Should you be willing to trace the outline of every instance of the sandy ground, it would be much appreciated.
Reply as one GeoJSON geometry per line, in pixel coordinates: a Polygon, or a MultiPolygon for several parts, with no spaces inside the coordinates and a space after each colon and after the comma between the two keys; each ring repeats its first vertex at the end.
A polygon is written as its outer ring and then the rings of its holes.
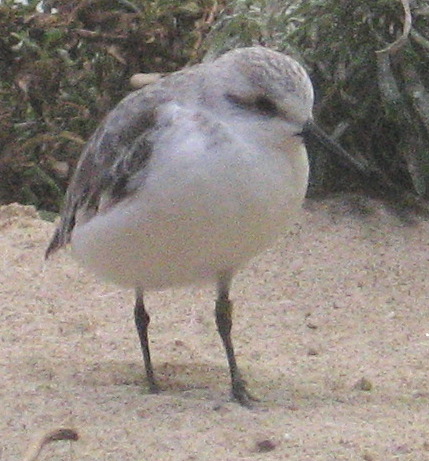
{"type": "Polygon", "coordinates": [[[146,302],[152,316],[150,336],[156,373],[165,391],[159,395],[148,395],[132,315],[133,294],[99,282],[75,264],[66,250],[45,265],[42,254],[54,225],[39,219],[33,209],[13,205],[0,208],[1,295],[0,460],[21,460],[29,444],[42,432],[53,427],[72,426],[79,432],[80,441],[51,443],[43,450],[39,460],[313,460],[429,460],[429,312],[427,300],[429,291],[429,223],[417,220],[406,224],[387,212],[379,203],[345,198],[307,203],[301,226],[237,275],[232,295],[236,306],[233,333],[239,362],[253,392],[262,399],[251,411],[229,401],[229,379],[225,357],[215,328],[213,312],[213,288],[190,288],[150,294],[146,302]]]}

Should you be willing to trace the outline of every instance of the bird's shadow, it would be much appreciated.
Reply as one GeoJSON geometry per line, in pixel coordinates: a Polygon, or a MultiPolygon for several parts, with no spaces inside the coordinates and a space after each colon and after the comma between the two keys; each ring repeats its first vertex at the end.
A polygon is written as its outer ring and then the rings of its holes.
{"type": "MultiPolygon", "coordinates": [[[[154,364],[154,372],[161,391],[176,392],[180,392],[198,389],[210,389],[219,390],[223,387],[229,386],[229,378],[227,368],[207,363],[164,362],[160,364],[154,364]]],[[[84,367],[80,368],[74,376],[75,382],[88,386],[112,385],[117,386],[137,386],[141,388],[143,392],[149,393],[149,389],[143,365],[137,362],[119,361],[110,360],[103,362],[86,363],[84,367]]]]}
{"type": "MultiPolygon", "coordinates": [[[[29,387],[38,389],[61,388],[77,388],[86,389],[92,395],[101,393],[110,395],[115,393],[134,395],[151,395],[145,373],[143,364],[138,361],[115,360],[83,361],[78,360],[48,359],[44,356],[33,355],[14,365],[14,376],[26,382],[29,387]]],[[[227,366],[210,362],[168,362],[154,363],[155,375],[161,391],[161,395],[187,399],[208,400],[216,402],[230,402],[230,379],[227,366]]],[[[299,406],[319,406],[340,398],[349,399],[342,389],[330,390],[322,387],[312,390],[281,373],[277,374],[261,373],[255,368],[246,368],[244,375],[250,392],[260,399],[263,407],[279,406],[287,408],[294,407],[296,401],[299,406]]]]}
{"type": "MultiPolygon", "coordinates": [[[[187,399],[208,400],[219,403],[231,401],[230,386],[230,380],[228,368],[213,363],[199,362],[171,362],[154,363],[155,375],[160,388],[160,395],[167,395],[187,399]]],[[[324,405],[324,401],[332,399],[332,395],[324,395],[323,391],[311,392],[298,386],[293,382],[285,382],[281,374],[275,377],[271,376],[262,376],[256,370],[246,369],[245,378],[248,384],[247,388],[257,399],[256,407],[262,408],[274,406],[279,406],[287,408],[294,408],[296,399],[300,401],[305,405],[324,405]]],[[[83,372],[78,379],[81,385],[96,387],[106,385],[123,387],[130,386],[129,392],[147,395],[155,395],[150,392],[143,365],[138,362],[107,361],[94,364],[91,369],[83,372]]]]}

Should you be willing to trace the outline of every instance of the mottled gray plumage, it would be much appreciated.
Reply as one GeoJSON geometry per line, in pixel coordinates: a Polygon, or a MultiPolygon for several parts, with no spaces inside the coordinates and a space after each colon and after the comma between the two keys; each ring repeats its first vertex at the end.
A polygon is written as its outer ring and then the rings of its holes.
{"type": "Polygon", "coordinates": [[[74,257],[99,276],[136,290],[135,320],[139,335],[150,389],[158,391],[150,358],[147,332],[149,317],[144,307],[143,291],[193,283],[212,282],[217,283],[216,321],[227,355],[231,375],[233,396],[242,404],[249,404],[250,396],[236,364],[230,333],[232,323],[229,291],[233,276],[249,259],[269,246],[293,222],[304,198],[308,177],[308,163],[301,133],[312,116],[313,93],[311,83],[304,69],[294,60],[282,54],[260,47],[234,50],[212,62],[197,65],[169,75],[129,95],[106,117],[87,144],[68,189],[60,223],[47,250],[47,256],[71,241],[74,257]]]}
{"type": "MultiPolygon", "coordinates": [[[[231,58],[240,59],[245,62],[249,71],[247,77],[252,86],[261,88],[261,96],[268,98],[272,96],[266,93],[266,80],[272,80],[272,95],[276,94],[276,86],[281,86],[281,91],[297,92],[298,96],[312,99],[312,92],[302,86],[307,83],[307,77],[291,58],[284,56],[284,60],[278,61],[278,54],[263,48],[243,48],[229,53],[213,62],[194,66],[172,74],[131,94],[118,104],[116,108],[106,116],[85,147],[73,177],[68,188],[59,226],[55,232],[46,253],[46,257],[68,243],[75,224],[76,214],[82,208],[89,217],[97,213],[101,198],[105,194],[111,195],[112,205],[129,193],[128,184],[133,175],[145,167],[150,158],[152,146],[151,135],[162,127],[157,119],[157,108],[170,101],[182,102],[186,105],[188,100],[199,99],[199,103],[210,105],[212,87],[210,69],[216,69],[231,58]],[[290,75],[288,79],[284,78],[285,74],[290,75]]],[[[234,101],[232,93],[225,93],[223,96],[256,112],[265,110],[258,106],[253,94],[249,94],[249,99],[242,98],[234,101]]]]}

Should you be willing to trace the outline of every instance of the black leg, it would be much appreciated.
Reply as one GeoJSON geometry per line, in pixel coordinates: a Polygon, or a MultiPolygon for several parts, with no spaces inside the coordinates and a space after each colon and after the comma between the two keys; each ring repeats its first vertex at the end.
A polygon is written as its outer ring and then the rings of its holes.
{"type": "Polygon", "coordinates": [[[232,303],[229,299],[229,291],[231,280],[230,275],[220,277],[218,283],[218,296],[215,307],[216,318],[216,322],[219,333],[223,342],[226,353],[230,371],[233,397],[242,405],[247,406],[251,406],[250,401],[255,400],[249,393],[246,388],[246,384],[241,375],[236,362],[231,336],[232,320],[232,303]]]}
{"type": "Polygon", "coordinates": [[[144,307],[143,291],[138,289],[136,292],[136,300],[134,313],[136,326],[140,341],[146,371],[147,379],[149,384],[150,392],[155,393],[159,392],[159,387],[155,380],[149,349],[148,335],[147,331],[150,322],[150,318],[144,307]]]}

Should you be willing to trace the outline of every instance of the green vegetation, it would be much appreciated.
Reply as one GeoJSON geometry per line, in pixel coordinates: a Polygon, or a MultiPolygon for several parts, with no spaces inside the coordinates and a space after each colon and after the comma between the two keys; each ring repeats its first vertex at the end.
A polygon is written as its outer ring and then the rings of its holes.
{"type": "Polygon", "coordinates": [[[16,4],[12,1],[3,1],[0,5],[0,138],[0,203],[15,201],[53,211],[58,211],[69,178],[85,142],[105,113],[130,91],[129,77],[137,72],[159,72],[174,71],[199,58],[198,48],[219,7],[217,2],[210,0],[170,2],[165,0],[132,2],[121,0],[96,0],[43,2],[44,12],[39,12],[37,7],[41,2],[31,0],[28,5],[16,4]]]}
{"type": "MultiPolygon", "coordinates": [[[[429,7],[426,0],[415,0],[412,4],[409,18],[405,12],[409,5],[407,0],[365,0],[251,1],[237,0],[233,11],[225,15],[217,22],[209,36],[208,53],[215,54],[236,46],[261,43],[295,55],[307,68],[312,78],[316,92],[315,118],[351,155],[368,160],[369,164],[383,171],[389,183],[395,186],[395,198],[401,197],[412,202],[429,199],[429,7]]],[[[377,184],[374,178],[358,175],[327,155],[319,146],[310,146],[313,192],[320,193],[321,189],[332,191],[348,189],[352,187],[363,188],[367,191],[384,188],[386,183],[377,184]]]]}
{"type": "MultiPolygon", "coordinates": [[[[129,77],[137,72],[164,72],[173,71],[203,58],[209,59],[233,47],[261,44],[292,53],[307,67],[316,88],[316,120],[351,154],[382,170],[392,185],[403,191],[410,203],[429,199],[429,8],[426,0],[415,0],[407,18],[407,0],[354,0],[262,1],[240,0],[231,1],[127,0],[47,0],[43,3],[32,1],[26,7],[7,0],[0,5],[0,202],[17,201],[53,211],[58,210],[68,180],[85,142],[105,113],[130,90],[129,77]],[[39,12],[36,5],[42,5],[44,12],[39,12]]],[[[386,184],[377,184],[377,180],[355,172],[329,156],[320,146],[310,146],[312,169],[312,192],[347,190],[358,188],[370,191],[383,189],[386,184]]]]}

